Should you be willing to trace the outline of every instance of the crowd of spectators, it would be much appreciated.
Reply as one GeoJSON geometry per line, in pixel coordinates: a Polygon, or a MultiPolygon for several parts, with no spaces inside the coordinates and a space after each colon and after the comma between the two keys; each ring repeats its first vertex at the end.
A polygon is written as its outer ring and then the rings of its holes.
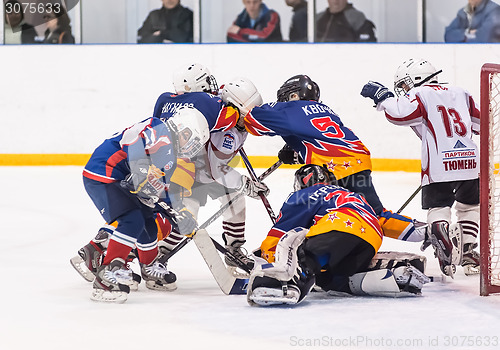
{"type": "MultiPolygon", "coordinates": [[[[261,0],[242,0],[243,9],[235,18],[229,26],[226,33],[227,43],[240,42],[307,42],[312,40],[316,42],[377,42],[376,24],[346,0],[327,0],[328,6],[315,16],[315,26],[308,26],[308,2],[304,0],[283,0],[291,9],[290,27],[286,29],[289,39],[284,40],[282,33],[280,14],[261,0]],[[314,34],[307,32],[314,27],[314,34]]],[[[459,10],[452,22],[445,28],[444,41],[448,43],[485,43],[500,42],[500,6],[494,0],[467,0],[467,4],[459,10]]],[[[19,0],[7,0],[4,4],[5,13],[4,20],[4,44],[22,44],[45,43],[71,44],[76,42],[71,32],[70,19],[65,10],[58,14],[48,13],[44,16],[44,28],[41,29],[26,22],[23,12],[7,12],[7,8],[19,7],[19,0]]],[[[161,0],[162,6],[150,12],[137,32],[137,43],[194,43],[193,11],[181,4],[181,0],[161,0]]]]}

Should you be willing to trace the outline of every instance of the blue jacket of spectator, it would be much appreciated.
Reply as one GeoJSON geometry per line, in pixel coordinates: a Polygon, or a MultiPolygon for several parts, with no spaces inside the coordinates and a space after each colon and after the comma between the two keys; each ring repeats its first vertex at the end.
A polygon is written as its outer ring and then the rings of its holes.
{"type": "Polygon", "coordinates": [[[227,33],[227,42],[283,42],[280,25],[280,18],[277,12],[268,8],[263,2],[262,2],[259,16],[252,25],[251,19],[246,10],[244,10],[239,14],[234,23],[241,28],[237,34],[227,33]]]}
{"type": "Polygon", "coordinates": [[[500,5],[490,0],[483,0],[473,12],[469,4],[458,11],[457,16],[445,30],[445,42],[452,42],[456,43],[461,42],[491,42],[495,41],[494,34],[496,27],[500,26],[500,5]]]}

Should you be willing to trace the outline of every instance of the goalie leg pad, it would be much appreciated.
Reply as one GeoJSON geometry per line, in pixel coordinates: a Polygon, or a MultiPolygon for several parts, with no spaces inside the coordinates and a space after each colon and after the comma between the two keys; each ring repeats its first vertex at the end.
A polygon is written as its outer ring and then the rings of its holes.
{"type": "Polygon", "coordinates": [[[349,278],[349,286],[354,295],[384,296],[394,297],[401,292],[397,284],[393,274],[389,269],[382,269],[380,270],[376,270],[355,274],[349,278]]]}
{"type": "Polygon", "coordinates": [[[425,273],[425,269],[427,260],[427,257],[416,254],[404,252],[395,252],[391,251],[383,252],[379,251],[374,257],[370,263],[369,270],[384,269],[388,269],[392,270],[400,266],[405,266],[410,265],[414,267],[420,271],[420,272],[425,273]]]}
{"type": "Polygon", "coordinates": [[[412,267],[399,267],[393,272],[387,269],[376,270],[365,272],[355,274],[349,278],[349,285],[351,290],[354,295],[363,295],[387,297],[403,297],[420,295],[421,287],[431,280],[417,269],[412,267]]]}

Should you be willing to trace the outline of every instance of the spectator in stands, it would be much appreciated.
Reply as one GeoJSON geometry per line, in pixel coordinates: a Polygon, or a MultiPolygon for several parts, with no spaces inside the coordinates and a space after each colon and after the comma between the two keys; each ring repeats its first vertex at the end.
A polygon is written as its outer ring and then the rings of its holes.
{"type": "Polygon", "coordinates": [[[180,0],[162,0],[163,5],[161,9],[151,11],[138,32],[137,43],[193,43],[193,12],[180,4],[180,0]]]}
{"type": "Polygon", "coordinates": [[[495,27],[500,25],[500,18],[498,14],[500,6],[496,3],[490,0],[468,0],[468,4],[459,10],[456,17],[445,30],[445,42],[455,43],[462,42],[495,42],[495,27]]]}
{"type": "Polygon", "coordinates": [[[57,13],[51,9],[51,12],[47,11],[44,18],[47,22],[47,28],[45,32],[45,37],[43,43],[50,44],[74,44],[75,40],[71,32],[70,19],[64,7],[61,6],[59,12],[57,13]]]}
{"type": "Polygon", "coordinates": [[[36,31],[33,26],[25,22],[24,17],[23,8],[17,0],[9,0],[4,5],[5,12],[4,43],[7,44],[31,44],[36,43],[35,39],[37,35],[36,31]]]}
{"type": "Polygon", "coordinates": [[[377,40],[374,33],[375,27],[373,23],[365,17],[363,13],[355,9],[352,4],[348,3],[347,0],[328,0],[328,7],[324,12],[320,13],[316,25],[316,42],[376,42],[377,40]]]}
{"type": "Polygon", "coordinates": [[[279,42],[283,41],[280,26],[280,18],[277,12],[268,8],[261,0],[243,0],[243,2],[245,9],[239,14],[234,22],[227,31],[227,42],[279,42]]]}
{"type": "Polygon", "coordinates": [[[289,42],[307,42],[308,40],[307,10],[308,6],[307,1],[303,0],[285,0],[287,5],[293,8],[293,14],[290,27],[289,34],[289,42]]]}

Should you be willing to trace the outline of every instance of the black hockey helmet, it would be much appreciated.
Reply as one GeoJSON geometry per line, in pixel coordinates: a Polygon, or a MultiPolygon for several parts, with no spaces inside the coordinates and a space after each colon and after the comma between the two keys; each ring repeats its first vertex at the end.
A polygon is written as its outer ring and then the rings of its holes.
{"type": "Polygon", "coordinates": [[[312,186],[316,184],[336,184],[337,181],[333,173],[330,172],[325,166],[321,166],[314,164],[306,164],[299,169],[295,172],[294,189],[296,191],[312,186]]]}
{"type": "Polygon", "coordinates": [[[290,78],[284,83],[282,85],[277,92],[277,98],[278,102],[288,102],[290,97],[290,93],[297,93],[299,97],[299,100],[311,100],[318,101],[320,96],[320,91],[319,86],[306,75],[297,75],[290,78]]]}

